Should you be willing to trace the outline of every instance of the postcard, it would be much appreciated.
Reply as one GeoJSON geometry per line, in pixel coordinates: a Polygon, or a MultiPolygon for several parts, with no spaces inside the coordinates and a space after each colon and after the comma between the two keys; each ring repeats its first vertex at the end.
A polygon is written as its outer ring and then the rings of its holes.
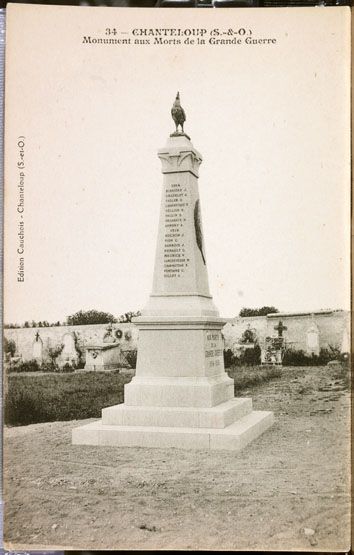
{"type": "Polygon", "coordinates": [[[350,8],[180,9],[138,9],[8,4],[7,12],[5,110],[4,388],[5,392],[4,462],[5,546],[12,550],[116,549],[259,550],[346,551],[350,544],[350,94],[350,8]]]}

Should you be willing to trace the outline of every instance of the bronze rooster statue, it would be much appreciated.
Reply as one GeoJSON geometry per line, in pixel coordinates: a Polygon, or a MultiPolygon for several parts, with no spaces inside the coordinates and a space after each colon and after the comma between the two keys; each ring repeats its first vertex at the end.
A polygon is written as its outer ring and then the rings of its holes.
{"type": "Polygon", "coordinates": [[[176,126],[176,134],[179,134],[178,129],[179,124],[181,127],[181,133],[184,134],[184,129],[183,127],[186,120],[186,115],[180,103],[180,99],[179,92],[177,92],[176,98],[174,102],[173,106],[171,110],[171,114],[176,126]]]}

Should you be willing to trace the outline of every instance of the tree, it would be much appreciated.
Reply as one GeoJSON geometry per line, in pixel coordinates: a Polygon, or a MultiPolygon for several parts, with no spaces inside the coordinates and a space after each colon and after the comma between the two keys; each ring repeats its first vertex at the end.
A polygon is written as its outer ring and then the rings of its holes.
{"type": "Polygon", "coordinates": [[[242,308],[239,314],[240,317],[259,316],[266,316],[267,314],[274,313],[279,313],[279,310],[273,306],[265,306],[261,308],[242,308]]]}
{"type": "Polygon", "coordinates": [[[112,314],[92,309],[87,311],[83,311],[81,310],[72,315],[67,317],[66,321],[67,325],[78,325],[99,324],[114,323],[118,321],[112,314]]]}
{"type": "Polygon", "coordinates": [[[48,350],[48,355],[50,359],[51,363],[51,365],[54,369],[56,366],[56,360],[63,350],[64,346],[64,344],[61,344],[55,347],[50,347],[48,350]]]}
{"type": "Polygon", "coordinates": [[[4,338],[4,350],[6,354],[10,354],[11,357],[14,357],[16,352],[16,344],[14,340],[12,339],[7,339],[5,336],[4,338]]]}
{"type": "Polygon", "coordinates": [[[133,312],[130,311],[122,315],[118,318],[118,321],[121,323],[129,323],[131,322],[133,317],[136,317],[141,315],[141,311],[133,312]]]}

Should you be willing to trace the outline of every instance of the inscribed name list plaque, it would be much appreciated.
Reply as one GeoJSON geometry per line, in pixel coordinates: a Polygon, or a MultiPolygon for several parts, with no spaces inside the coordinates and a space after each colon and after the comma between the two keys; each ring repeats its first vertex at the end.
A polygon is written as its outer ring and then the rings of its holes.
{"type": "Polygon", "coordinates": [[[175,137],[170,137],[165,148],[160,150],[158,155],[162,163],[162,171],[164,175],[161,210],[153,287],[153,294],[173,293],[196,294],[210,296],[204,255],[198,245],[202,236],[201,220],[198,208],[200,204],[198,188],[198,170],[202,160],[201,155],[196,151],[188,138],[184,135],[175,137]]]}

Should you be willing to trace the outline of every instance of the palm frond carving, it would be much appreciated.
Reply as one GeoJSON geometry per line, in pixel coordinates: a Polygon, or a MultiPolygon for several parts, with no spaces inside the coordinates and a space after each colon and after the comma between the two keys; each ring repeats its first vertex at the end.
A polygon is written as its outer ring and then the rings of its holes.
{"type": "Polygon", "coordinates": [[[203,238],[201,225],[201,221],[200,204],[199,199],[198,199],[195,204],[194,211],[194,222],[196,237],[196,241],[202,257],[204,264],[206,264],[205,258],[203,250],[203,238]]]}

